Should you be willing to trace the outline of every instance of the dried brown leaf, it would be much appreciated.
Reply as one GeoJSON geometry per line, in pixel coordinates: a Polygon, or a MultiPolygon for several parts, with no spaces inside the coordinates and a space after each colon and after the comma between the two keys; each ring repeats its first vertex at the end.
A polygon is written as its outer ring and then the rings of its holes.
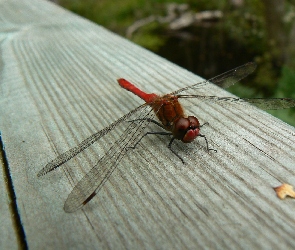
{"type": "Polygon", "coordinates": [[[285,199],[287,195],[288,196],[294,198],[295,198],[295,192],[292,185],[291,185],[284,183],[282,185],[274,188],[275,191],[277,195],[280,199],[285,199]]]}

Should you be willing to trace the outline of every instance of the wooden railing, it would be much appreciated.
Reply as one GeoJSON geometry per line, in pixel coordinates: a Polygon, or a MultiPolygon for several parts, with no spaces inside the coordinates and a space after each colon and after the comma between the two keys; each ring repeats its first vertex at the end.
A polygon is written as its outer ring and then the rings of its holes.
{"type": "MultiPolygon", "coordinates": [[[[279,200],[272,188],[284,183],[295,184],[295,128],[248,104],[241,107],[225,107],[212,103],[190,101],[187,112],[198,117],[201,123],[209,122],[207,126],[202,127],[202,133],[206,135],[209,143],[217,152],[207,152],[205,142],[201,139],[189,145],[177,142],[173,145],[187,164],[183,163],[166,148],[170,138],[149,135],[120,161],[116,170],[97,195],[82,210],[69,214],[63,210],[63,204],[73,187],[108,148],[105,144],[90,149],[47,175],[37,178],[38,171],[59,154],[67,150],[143,103],[140,99],[119,87],[116,78],[126,78],[148,92],[163,94],[200,81],[199,77],[110,32],[102,27],[75,15],[47,1],[33,0],[28,1],[15,0],[11,1],[0,1],[1,38],[0,124],[3,158],[0,177],[0,249],[15,249],[19,246],[32,249],[144,249],[215,249],[295,249],[294,199],[279,200]]],[[[229,96],[225,91],[211,85],[206,88],[198,90],[198,94],[229,96]]]]}

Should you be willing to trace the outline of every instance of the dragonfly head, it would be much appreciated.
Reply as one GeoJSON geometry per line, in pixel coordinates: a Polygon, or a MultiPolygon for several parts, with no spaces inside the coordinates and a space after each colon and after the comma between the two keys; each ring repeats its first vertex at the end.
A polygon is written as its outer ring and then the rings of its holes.
{"type": "Polygon", "coordinates": [[[191,142],[199,135],[200,131],[200,126],[199,122],[197,118],[193,116],[189,116],[186,118],[182,117],[176,120],[174,123],[172,131],[174,137],[184,142],[185,143],[189,143],[191,142]]]}

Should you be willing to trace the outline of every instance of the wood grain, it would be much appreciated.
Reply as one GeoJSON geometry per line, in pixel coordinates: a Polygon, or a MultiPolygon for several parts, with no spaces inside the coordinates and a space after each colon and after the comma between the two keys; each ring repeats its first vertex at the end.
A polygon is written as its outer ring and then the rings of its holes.
{"type": "MultiPolygon", "coordinates": [[[[170,138],[151,136],[144,139],[137,148],[124,157],[116,170],[97,196],[81,210],[69,215],[63,211],[63,204],[73,187],[107,149],[107,143],[93,148],[71,160],[59,169],[40,178],[35,175],[50,160],[116,120],[143,102],[118,86],[116,79],[121,77],[129,80],[148,92],[166,93],[200,81],[199,77],[110,32],[104,28],[68,12],[46,1],[35,0],[23,1],[19,0],[7,1],[1,0],[0,5],[1,73],[0,126],[17,198],[17,204],[29,249],[143,249],[198,249],[203,248],[226,249],[295,249],[294,199],[279,200],[272,188],[284,182],[294,185],[295,142],[295,132],[294,128],[262,111],[247,105],[243,106],[225,107],[212,103],[189,103],[187,112],[197,116],[201,123],[210,122],[201,129],[209,140],[210,146],[217,149],[217,153],[208,153],[201,139],[190,145],[176,143],[175,147],[186,162],[185,166],[166,148],[170,138]]],[[[225,91],[213,86],[200,90],[198,94],[229,96],[225,91]]],[[[5,230],[6,225],[1,224],[1,230],[5,230]]],[[[6,209],[1,206],[1,213],[6,209]]]]}

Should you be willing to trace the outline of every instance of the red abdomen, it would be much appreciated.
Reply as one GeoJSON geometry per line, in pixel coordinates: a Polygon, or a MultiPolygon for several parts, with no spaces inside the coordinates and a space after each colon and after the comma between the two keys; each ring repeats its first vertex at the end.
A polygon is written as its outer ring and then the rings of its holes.
{"type": "Polygon", "coordinates": [[[139,89],[127,80],[120,78],[118,82],[120,86],[138,96],[151,106],[164,127],[167,131],[172,131],[174,122],[179,118],[184,117],[184,113],[183,109],[181,105],[178,101],[178,96],[169,95],[159,96],[153,93],[148,94],[139,89]]]}

